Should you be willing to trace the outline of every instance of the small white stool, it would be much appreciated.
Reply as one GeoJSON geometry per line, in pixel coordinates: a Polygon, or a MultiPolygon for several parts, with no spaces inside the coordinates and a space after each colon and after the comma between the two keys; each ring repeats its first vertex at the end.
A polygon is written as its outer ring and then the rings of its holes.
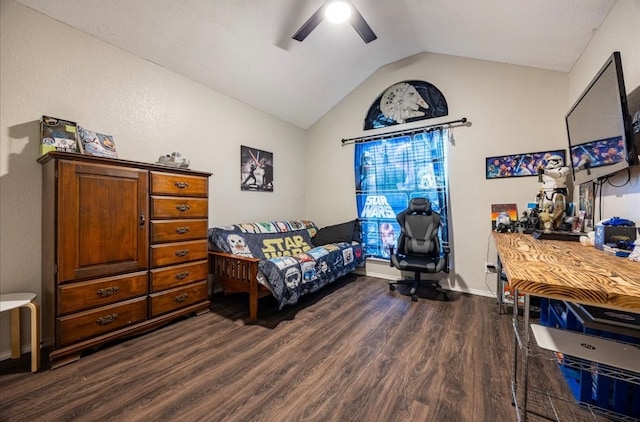
{"type": "Polygon", "coordinates": [[[10,294],[0,294],[0,312],[11,311],[11,355],[12,359],[16,359],[20,357],[21,353],[20,318],[20,308],[25,307],[29,308],[31,312],[31,360],[32,372],[37,372],[40,366],[40,313],[38,304],[34,302],[37,294],[31,293],[14,293],[10,294]]]}

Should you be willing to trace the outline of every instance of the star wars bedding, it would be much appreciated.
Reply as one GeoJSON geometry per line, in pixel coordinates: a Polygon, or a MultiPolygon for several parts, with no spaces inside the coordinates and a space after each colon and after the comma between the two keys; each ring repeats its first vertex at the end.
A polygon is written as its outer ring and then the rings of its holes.
{"type": "Polygon", "coordinates": [[[239,224],[209,229],[209,249],[247,257],[260,258],[258,281],[268,287],[279,303],[281,310],[285,305],[297,303],[300,297],[317,290],[354,270],[357,266],[364,266],[364,252],[361,244],[355,241],[331,243],[314,247],[313,237],[319,230],[313,222],[306,220],[290,220],[285,221],[239,224]]]}

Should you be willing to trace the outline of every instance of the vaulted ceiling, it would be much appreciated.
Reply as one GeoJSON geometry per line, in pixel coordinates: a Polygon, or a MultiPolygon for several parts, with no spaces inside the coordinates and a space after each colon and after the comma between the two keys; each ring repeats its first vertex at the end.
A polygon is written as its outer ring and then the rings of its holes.
{"type": "Polygon", "coordinates": [[[325,20],[301,43],[290,38],[310,16],[324,4],[324,0],[16,0],[21,3],[104,41],[300,127],[307,129],[380,67],[423,51],[568,72],[572,67],[617,0],[351,0],[379,38],[366,45],[349,24],[334,25],[325,20]]]}

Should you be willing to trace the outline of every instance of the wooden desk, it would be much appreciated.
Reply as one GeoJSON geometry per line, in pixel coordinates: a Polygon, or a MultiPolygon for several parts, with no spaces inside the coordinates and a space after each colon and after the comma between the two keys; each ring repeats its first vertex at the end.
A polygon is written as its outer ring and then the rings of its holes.
{"type": "Polygon", "coordinates": [[[625,258],[613,256],[589,246],[573,241],[536,240],[529,234],[493,233],[495,244],[510,286],[522,293],[591,305],[640,313],[640,262],[635,262],[625,258]]]}
{"type": "MultiPolygon", "coordinates": [[[[607,254],[590,246],[584,246],[574,241],[535,240],[530,234],[505,234],[493,232],[494,238],[502,268],[506,273],[509,285],[516,294],[525,293],[523,315],[520,319],[517,306],[513,306],[514,350],[512,364],[511,393],[518,420],[526,422],[528,413],[545,414],[549,410],[536,407],[535,403],[543,403],[552,398],[534,387],[529,393],[528,370],[529,356],[537,356],[530,341],[529,305],[531,295],[640,313],[640,263],[607,254]],[[530,401],[535,404],[530,408],[529,394],[538,399],[530,401]],[[522,352],[522,361],[518,360],[518,351],[522,352]]],[[[640,385],[640,378],[635,372],[617,371],[613,367],[605,366],[610,369],[609,376],[640,385]]],[[[582,370],[591,366],[576,359],[577,365],[570,367],[582,370]]],[[[568,365],[572,358],[562,351],[564,364],[568,365]]],[[[585,342],[591,341],[585,335],[585,342]]],[[[566,420],[578,420],[571,417],[566,420]]]]}

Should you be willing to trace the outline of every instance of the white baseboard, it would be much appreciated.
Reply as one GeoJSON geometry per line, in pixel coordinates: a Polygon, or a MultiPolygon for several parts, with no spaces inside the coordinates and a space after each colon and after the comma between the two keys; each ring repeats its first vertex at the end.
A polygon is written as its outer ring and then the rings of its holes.
{"type": "MultiPolygon", "coordinates": [[[[496,298],[496,295],[493,293],[488,291],[475,289],[469,289],[467,288],[463,289],[456,287],[451,288],[450,286],[447,286],[443,283],[442,287],[447,290],[463,293],[492,298],[496,298]]],[[[378,273],[370,271],[366,271],[363,269],[357,269],[353,272],[360,275],[384,279],[392,281],[400,279],[392,276],[388,274],[378,273]]]]}
{"type": "MultiPolygon", "coordinates": [[[[7,350],[5,351],[0,352],[0,361],[11,359],[11,350],[7,350]]],[[[31,353],[31,349],[30,345],[23,345],[21,349],[21,353],[22,355],[31,353]]]]}

